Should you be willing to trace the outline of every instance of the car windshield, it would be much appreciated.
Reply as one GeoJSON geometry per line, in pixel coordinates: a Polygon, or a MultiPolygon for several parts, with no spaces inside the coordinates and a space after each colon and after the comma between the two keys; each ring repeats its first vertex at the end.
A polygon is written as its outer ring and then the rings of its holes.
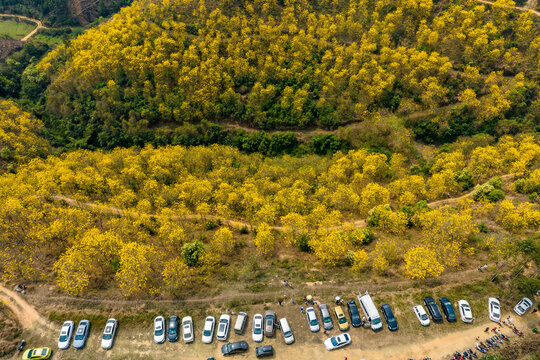
{"type": "Polygon", "coordinates": [[[284,337],[289,337],[293,334],[292,333],[291,331],[287,331],[284,333],[284,337]]]}
{"type": "Polygon", "coordinates": [[[104,340],[110,340],[112,337],[112,335],[110,334],[104,334],[103,337],[104,340]]]}
{"type": "Polygon", "coordinates": [[[47,354],[47,349],[42,349],[41,355],[43,356],[47,354]]]}
{"type": "Polygon", "coordinates": [[[331,318],[330,317],[326,317],[323,319],[324,323],[330,323],[331,322],[331,318]]]}
{"type": "Polygon", "coordinates": [[[339,317],[339,323],[342,324],[347,322],[346,318],[345,317],[341,317],[340,319],[339,317]]]}
{"type": "Polygon", "coordinates": [[[204,336],[207,337],[211,335],[211,331],[209,330],[204,330],[203,333],[204,336]]]}
{"type": "Polygon", "coordinates": [[[427,314],[421,314],[421,319],[423,320],[427,320],[428,318],[427,314]]]}
{"type": "Polygon", "coordinates": [[[311,320],[310,323],[311,326],[316,326],[318,324],[317,320],[311,320]]]}
{"type": "Polygon", "coordinates": [[[337,346],[339,344],[337,340],[337,337],[332,337],[331,339],[331,343],[335,346],[337,346]]]}
{"type": "Polygon", "coordinates": [[[61,342],[65,342],[67,340],[67,336],[63,335],[61,337],[60,335],[59,341],[61,342]]]}
{"type": "Polygon", "coordinates": [[[258,335],[261,334],[262,331],[260,327],[256,327],[255,329],[254,327],[254,334],[258,335]]]}
{"type": "Polygon", "coordinates": [[[163,330],[161,329],[157,330],[156,329],[155,334],[156,336],[160,336],[163,335],[163,330]]]}
{"type": "Polygon", "coordinates": [[[381,323],[381,319],[379,318],[375,318],[377,319],[374,319],[372,323],[373,325],[377,325],[377,324],[381,323]]]}
{"type": "Polygon", "coordinates": [[[80,340],[84,339],[84,335],[82,334],[78,334],[75,336],[75,340],[80,340]]]}

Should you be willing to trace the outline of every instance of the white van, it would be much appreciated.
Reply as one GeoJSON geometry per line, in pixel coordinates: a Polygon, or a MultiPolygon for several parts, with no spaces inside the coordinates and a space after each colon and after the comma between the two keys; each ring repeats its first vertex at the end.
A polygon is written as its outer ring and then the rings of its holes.
{"type": "Polygon", "coordinates": [[[244,312],[239,312],[235,324],[234,329],[235,333],[241,335],[244,333],[248,317],[246,313],[244,312]]]}
{"type": "Polygon", "coordinates": [[[282,334],[283,334],[284,340],[287,345],[293,344],[295,340],[292,331],[288,322],[286,318],[281,318],[279,321],[280,326],[282,334]]]}
{"type": "Polygon", "coordinates": [[[383,325],[378,311],[375,305],[370,296],[366,292],[366,294],[362,296],[359,293],[358,300],[360,305],[366,317],[371,323],[371,327],[373,331],[377,331],[382,329],[383,325]]]}

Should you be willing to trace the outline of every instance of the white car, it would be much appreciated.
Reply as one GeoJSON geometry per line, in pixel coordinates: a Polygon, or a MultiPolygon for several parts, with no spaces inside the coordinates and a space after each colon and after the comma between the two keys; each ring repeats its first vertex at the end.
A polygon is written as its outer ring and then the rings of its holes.
{"type": "Polygon", "coordinates": [[[185,343],[190,343],[194,341],[194,337],[193,322],[191,316],[187,316],[182,319],[182,325],[183,339],[185,343]]]}
{"type": "Polygon", "coordinates": [[[488,303],[489,319],[495,322],[499,322],[501,320],[501,316],[500,303],[498,299],[494,298],[488,298],[488,303]]]}
{"type": "Polygon", "coordinates": [[[106,350],[111,349],[113,345],[116,332],[118,327],[118,323],[115,318],[111,318],[109,319],[108,319],[102,336],[101,347],[106,350]]]}
{"type": "Polygon", "coordinates": [[[252,337],[254,342],[262,342],[264,337],[263,332],[263,316],[260,314],[255,314],[253,318],[253,328],[252,337]]]}
{"type": "Polygon", "coordinates": [[[221,341],[226,341],[228,337],[229,330],[231,319],[230,315],[226,314],[222,314],[224,315],[221,315],[219,320],[217,334],[216,333],[216,338],[221,341]]]}
{"type": "Polygon", "coordinates": [[[350,333],[344,333],[329,338],[324,341],[324,344],[327,350],[332,350],[340,348],[350,344],[351,342],[351,338],[349,334],[350,333]]]}
{"type": "Polygon", "coordinates": [[[416,305],[418,306],[414,306],[413,309],[418,319],[422,326],[428,326],[430,325],[430,321],[429,317],[426,312],[422,305],[416,305]]]}
{"type": "Polygon", "coordinates": [[[310,307],[306,309],[306,315],[309,326],[311,331],[314,332],[318,332],[320,329],[319,323],[317,318],[316,313],[313,307],[310,307]]]}
{"type": "Polygon", "coordinates": [[[62,350],[68,349],[70,345],[74,326],[74,322],[72,321],[65,321],[62,326],[58,342],[58,348],[62,350]]]}
{"type": "Polygon", "coordinates": [[[465,323],[472,323],[474,318],[473,318],[471,309],[469,303],[465,300],[459,300],[458,302],[458,306],[460,314],[461,320],[465,323]]]}
{"type": "Polygon", "coordinates": [[[203,343],[209,344],[212,342],[213,338],[214,331],[215,325],[215,318],[212,316],[207,316],[205,320],[205,322],[203,330],[202,339],[203,343]]]}
{"type": "Polygon", "coordinates": [[[165,320],[163,316],[159,316],[155,318],[154,323],[154,339],[155,343],[160,344],[164,343],[165,341],[165,320]]]}
{"type": "Polygon", "coordinates": [[[533,303],[532,302],[530,299],[525,297],[514,307],[514,312],[519,315],[523,315],[531,308],[532,308],[533,303]]]}

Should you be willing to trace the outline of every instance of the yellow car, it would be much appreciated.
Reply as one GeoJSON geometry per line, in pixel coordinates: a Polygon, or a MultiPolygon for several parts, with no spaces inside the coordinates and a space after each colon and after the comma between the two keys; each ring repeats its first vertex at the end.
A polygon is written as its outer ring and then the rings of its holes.
{"type": "Polygon", "coordinates": [[[336,306],[334,310],[336,318],[337,318],[339,329],[342,331],[347,331],[349,328],[349,324],[345,315],[341,307],[340,306],[336,306]]]}
{"type": "Polygon", "coordinates": [[[49,348],[45,347],[43,348],[29,349],[24,352],[22,358],[24,360],[41,360],[48,359],[50,358],[52,354],[52,350],[49,348]]]}

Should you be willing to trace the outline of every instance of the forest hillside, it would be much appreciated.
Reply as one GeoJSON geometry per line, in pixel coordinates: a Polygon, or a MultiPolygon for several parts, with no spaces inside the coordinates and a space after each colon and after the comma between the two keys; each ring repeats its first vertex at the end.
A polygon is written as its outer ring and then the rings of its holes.
{"type": "Polygon", "coordinates": [[[170,133],[189,124],[204,121],[231,123],[262,129],[334,128],[346,124],[395,115],[421,142],[453,142],[459,136],[485,133],[497,136],[538,130],[540,111],[538,84],[540,64],[540,37],[538,19],[533,13],[516,11],[512,0],[498,0],[491,6],[472,0],[449,1],[371,0],[286,0],[236,1],[138,0],[105,23],[89,31],[47,55],[36,68],[47,76],[48,85],[43,102],[46,111],[43,119],[57,145],[107,148],[144,144],[161,132],[170,133]]]}

